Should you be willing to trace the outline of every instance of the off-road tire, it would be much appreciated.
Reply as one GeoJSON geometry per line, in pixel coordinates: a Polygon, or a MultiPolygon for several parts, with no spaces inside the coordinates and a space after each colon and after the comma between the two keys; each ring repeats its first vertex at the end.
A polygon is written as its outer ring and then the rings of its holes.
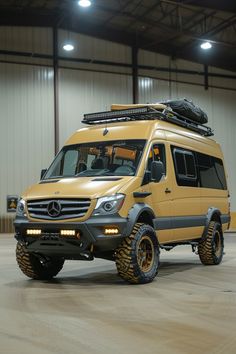
{"type": "Polygon", "coordinates": [[[21,270],[27,277],[38,280],[47,280],[51,279],[58,274],[63,267],[64,263],[64,259],[58,258],[45,258],[43,263],[41,262],[40,257],[31,253],[29,253],[23,243],[18,242],[16,248],[16,258],[18,265],[21,270]]]}
{"type": "Polygon", "coordinates": [[[217,265],[221,263],[223,257],[224,245],[224,241],[222,229],[220,222],[212,221],[209,224],[208,230],[206,235],[203,240],[200,241],[198,247],[198,251],[199,257],[203,265],[217,265]]]}
{"type": "Polygon", "coordinates": [[[152,282],[156,276],[158,272],[159,262],[159,248],[157,239],[156,234],[153,228],[149,225],[144,224],[140,223],[136,223],[130,236],[126,237],[122,242],[116,250],[115,254],[116,266],[119,274],[122,278],[130,283],[135,284],[142,284],[152,282]],[[146,252],[142,250],[146,247],[146,252]]]}

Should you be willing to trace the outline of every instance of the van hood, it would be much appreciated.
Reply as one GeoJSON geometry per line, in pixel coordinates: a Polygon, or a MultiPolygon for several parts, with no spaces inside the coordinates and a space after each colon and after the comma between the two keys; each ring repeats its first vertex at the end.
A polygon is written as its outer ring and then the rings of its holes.
{"type": "Polygon", "coordinates": [[[122,176],[102,177],[99,176],[95,177],[84,177],[68,178],[49,180],[44,180],[28,188],[21,197],[27,200],[34,199],[53,198],[57,197],[58,198],[74,197],[87,198],[93,199],[104,196],[112,195],[119,192],[120,189],[126,185],[130,185],[130,181],[136,180],[139,177],[129,176],[122,176]]]}

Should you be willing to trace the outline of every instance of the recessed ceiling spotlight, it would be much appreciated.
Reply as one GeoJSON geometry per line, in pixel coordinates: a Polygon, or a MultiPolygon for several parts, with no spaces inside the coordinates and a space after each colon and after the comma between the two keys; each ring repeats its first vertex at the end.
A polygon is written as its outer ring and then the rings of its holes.
{"type": "Polygon", "coordinates": [[[71,44],[68,43],[64,45],[63,48],[65,51],[73,51],[74,50],[74,46],[71,44]]]}
{"type": "Polygon", "coordinates": [[[80,0],[79,2],[78,0],[78,5],[82,7],[87,7],[91,6],[91,1],[89,0],[80,0]]]}
{"type": "Polygon", "coordinates": [[[206,41],[207,42],[204,42],[200,45],[202,49],[207,50],[212,48],[212,44],[210,42],[206,41]]]}

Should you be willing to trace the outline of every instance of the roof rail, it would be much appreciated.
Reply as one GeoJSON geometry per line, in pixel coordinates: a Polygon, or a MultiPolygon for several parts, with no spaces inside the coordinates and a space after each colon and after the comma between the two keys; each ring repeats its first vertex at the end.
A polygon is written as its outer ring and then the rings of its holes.
{"type": "Polygon", "coordinates": [[[84,118],[81,122],[90,125],[95,125],[113,123],[124,121],[152,120],[160,120],[169,122],[183,127],[196,132],[203,136],[210,136],[215,135],[210,127],[200,124],[186,117],[180,115],[169,108],[165,108],[160,110],[155,109],[154,107],[149,107],[145,106],[143,107],[135,108],[120,110],[108,111],[88,114],[84,114],[84,118]]]}

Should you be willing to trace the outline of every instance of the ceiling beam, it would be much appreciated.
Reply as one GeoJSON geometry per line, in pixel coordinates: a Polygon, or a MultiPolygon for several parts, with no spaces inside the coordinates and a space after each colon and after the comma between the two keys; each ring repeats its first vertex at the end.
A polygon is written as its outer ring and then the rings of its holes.
{"type": "Polygon", "coordinates": [[[236,13],[236,4],[235,0],[229,0],[225,1],[219,0],[162,0],[162,2],[163,2],[182,5],[182,6],[186,6],[191,5],[197,7],[206,8],[215,10],[227,12],[236,13]]]}
{"type": "MultiPolygon", "coordinates": [[[[170,42],[157,45],[149,42],[152,42],[152,38],[140,34],[138,40],[138,47],[144,49],[169,56],[178,58],[209,65],[223,68],[223,69],[236,71],[236,62],[234,53],[232,53],[226,61],[226,50],[218,51],[217,56],[211,56],[207,59],[198,55],[193,51],[178,52],[178,48],[174,46],[170,46],[170,42]],[[150,43],[147,49],[147,43],[150,43]]],[[[64,17],[60,22],[59,27],[66,30],[72,31],[115,42],[130,46],[137,45],[137,38],[135,33],[128,33],[121,30],[117,30],[96,25],[84,19],[80,19],[76,21],[71,21],[70,17],[64,17]]],[[[54,12],[53,15],[41,15],[36,11],[24,11],[20,17],[18,12],[5,12],[1,11],[0,16],[0,25],[32,26],[51,27],[57,25],[59,17],[59,12],[54,12]]]]}

